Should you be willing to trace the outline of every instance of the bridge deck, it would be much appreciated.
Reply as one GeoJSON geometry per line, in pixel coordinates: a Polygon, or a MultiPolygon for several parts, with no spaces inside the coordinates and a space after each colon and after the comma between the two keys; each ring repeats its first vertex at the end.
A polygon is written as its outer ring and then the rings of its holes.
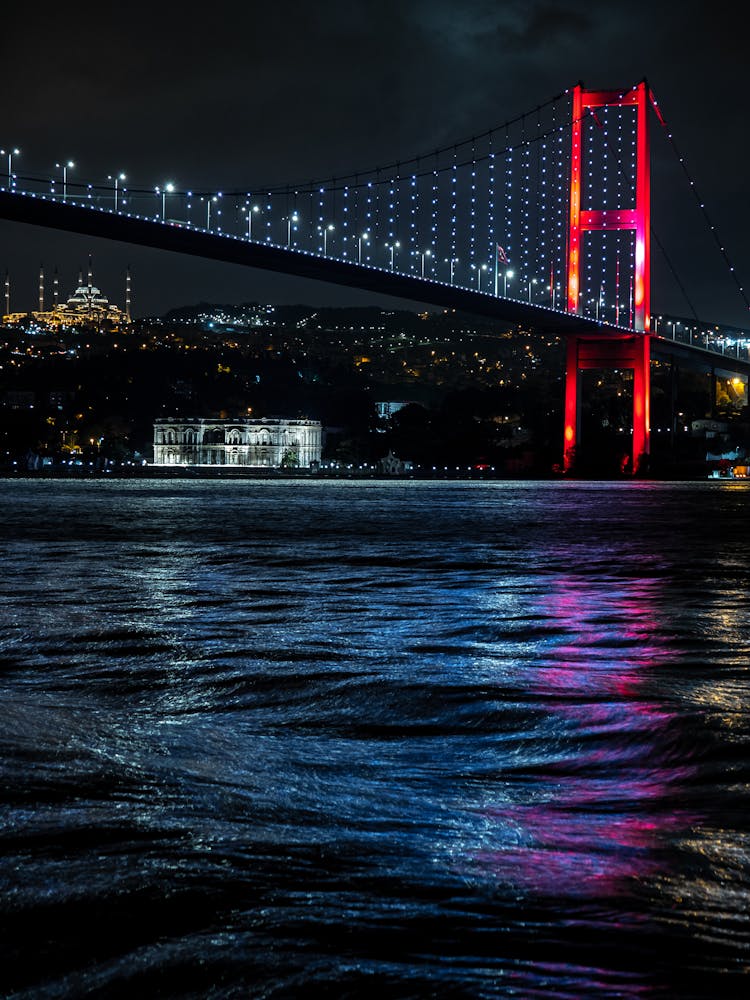
{"type": "MultiPolygon", "coordinates": [[[[26,193],[0,190],[0,219],[117,241],[357,288],[378,294],[496,319],[501,323],[555,336],[614,338],[632,336],[632,330],[519,300],[490,294],[459,286],[271,244],[209,232],[197,228],[69,203],[26,193]]],[[[652,334],[652,357],[664,359],[677,358],[689,365],[750,376],[750,361],[733,358],[701,346],[690,346],[652,334]]]]}

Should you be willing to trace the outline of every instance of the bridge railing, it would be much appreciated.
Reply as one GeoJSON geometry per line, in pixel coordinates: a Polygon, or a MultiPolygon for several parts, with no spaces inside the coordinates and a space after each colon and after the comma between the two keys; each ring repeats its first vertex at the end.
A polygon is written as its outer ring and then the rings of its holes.
{"type": "Polygon", "coordinates": [[[701,324],[697,321],[689,322],[668,319],[655,315],[652,319],[652,331],[662,337],[683,345],[708,351],[720,355],[728,360],[736,360],[750,362],[750,331],[737,329],[716,325],[701,324]]]}
{"type": "MultiPolygon", "coordinates": [[[[551,122],[535,112],[533,123],[522,115],[512,128],[498,130],[416,160],[318,184],[240,192],[182,190],[172,183],[147,188],[131,186],[123,174],[109,175],[106,183],[85,183],[71,161],[57,164],[54,172],[0,174],[7,190],[102,211],[262,244],[460,288],[485,295],[544,308],[560,314],[567,313],[564,197],[566,184],[564,116],[551,109],[551,122]]],[[[586,271],[581,289],[581,315],[590,319],[627,327],[631,311],[627,305],[626,252],[623,248],[618,288],[586,271]]]]}
{"type": "MultiPolygon", "coordinates": [[[[287,202],[281,212],[272,200],[253,200],[249,196],[177,190],[170,184],[148,190],[127,187],[118,176],[110,178],[107,185],[72,180],[69,176],[50,177],[13,174],[0,176],[0,190],[170,226],[178,226],[223,237],[264,243],[301,253],[305,253],[428,280],[563,312],[567,302],[561,280],[516,274],[512,267],[491,260],[460,270],[457,258],[440,259],[428,249],[415,251],[406,240],[380,240],[374,230],[340,238],[333,224],[307,219],[287,202]]],[[[731,359],[750,361],[750,332],[659,316],[653,316],[651,330],[661,337],[731,359]]],[[[583,301],[581,314],[587,318],[629,330],[627,310],[601,295],[583,301]]]]}
{"type": "MultiPolygon", "coordinates": [[[[405,236],[381,232],[373,225],[354,230],[348,222],[335,225],[311,209],[305,213],[294,207],[285,191],[257,197],[177,190],[167,186],[146,191],[112,183],[108,186],[36,176],[16,175],[0,184],[0,190],[170,226],[185,227],[195,231],[249,241],[464,288],[471,291],[565,312],[566,298],[560,271],[554,276],[517,271],[507,262],[500,262],[495,244],[483,257],[477,248],[472,263],[449,252],[444,257],[438,240],[416,247],[407,232],[417,224],[404,221],[405,236]]],[[[582,311],[586,317],[615,323],[615,307],[600,298],[586,298],[582,311]]],[[[617,325],[621,325],[625,311],[621,309],[617,325]]]]}

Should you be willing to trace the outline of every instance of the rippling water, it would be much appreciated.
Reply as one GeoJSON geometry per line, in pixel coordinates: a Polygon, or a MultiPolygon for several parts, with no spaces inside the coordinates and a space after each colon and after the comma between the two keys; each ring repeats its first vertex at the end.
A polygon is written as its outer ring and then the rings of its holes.
{"type": "Polygon", "coordinates": [[[750,968],[750,873],[748,617],[750,487],[740,483],[592,483],[56,481],[0,481],[0,684],[1,896],[0,987],[5,997],[386,998],[713,998],[748,995],[750,968]]]}

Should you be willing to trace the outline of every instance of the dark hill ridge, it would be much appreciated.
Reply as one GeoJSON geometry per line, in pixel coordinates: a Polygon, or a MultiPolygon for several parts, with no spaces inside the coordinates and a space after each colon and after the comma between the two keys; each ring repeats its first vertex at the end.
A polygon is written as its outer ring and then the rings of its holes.
{"type": "Polygon", "coordinates": [[[452,330],[468,327],[474,330],[507,330],[509,325],[458,312],[433,311],[427,314],[408,310],[389,310],[375,306],[353,307],[315,306],[303,304],[273,306],[257,302],[235,303],[215,303],[201,302],[169,310],[161,319],[165,322],[201,322],[208,315],[219,315],[237,320],[265,313],[267,325],[291,328],[298,327],[328,329],[347,329],[379,328],[387,332],[400,331],[407,333],[418,332],[426,319],[432,324],[452,330]]]}

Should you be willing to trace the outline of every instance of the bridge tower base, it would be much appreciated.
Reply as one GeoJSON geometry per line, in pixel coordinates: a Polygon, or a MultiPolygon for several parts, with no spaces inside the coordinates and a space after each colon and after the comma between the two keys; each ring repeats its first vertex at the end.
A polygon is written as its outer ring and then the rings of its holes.
{"type": "Polygon", "coordinates": [[[650,449],[650,336],[646,334],[610,335],[606,339],[595,335],[572,335],[568,337],[566,362],[564,452],[563,467],[566,472],[574,468],[575,451],[580,435],[580,414],[579,403],[581,371],[601,368],[633,370],[633,429],[631,471],[635,474],[644,470],[650,449]]]}

